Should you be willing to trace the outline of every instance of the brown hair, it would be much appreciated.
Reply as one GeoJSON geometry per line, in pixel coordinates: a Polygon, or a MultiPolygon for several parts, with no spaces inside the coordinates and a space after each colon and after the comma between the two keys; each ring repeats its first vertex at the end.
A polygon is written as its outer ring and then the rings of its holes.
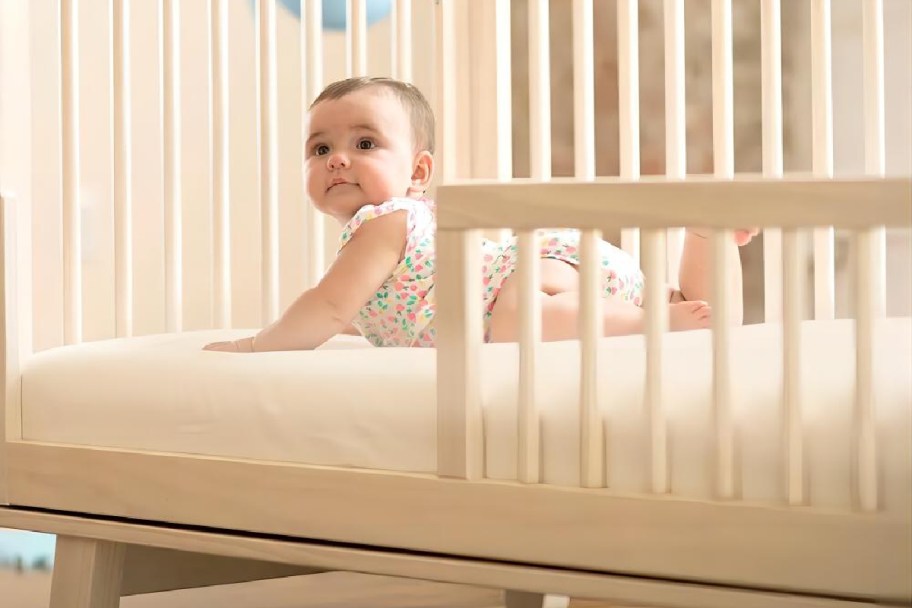
{"type": "Polygon", "coordinates": [[[355,77],[334,82],[326,87],[313,102],[309,109],[326,100],[335,100],[362,89],[372,87],[382,87],[394,93],[410,115],[413,134],[415,142],[419,149],[434,153],[435,139],[435,121],[432,109],[424,96],[417,87],[411,84],[389,78],[377,77],[355,77]]]}

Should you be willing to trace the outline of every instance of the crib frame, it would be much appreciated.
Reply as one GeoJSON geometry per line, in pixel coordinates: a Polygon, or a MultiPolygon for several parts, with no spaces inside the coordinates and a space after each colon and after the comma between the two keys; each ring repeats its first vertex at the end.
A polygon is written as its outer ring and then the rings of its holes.
{"type": "Polygon", "coordinates": [[[817,509],[678,499],[671,495],[619,496],[606,489],[568,488],[484,480],[479,469],[480,432],[471,381],[478,345],[473,346],[464,276],[473,257],[468,252],[474,230],[510,222],[519,229],[552,224],[558,219],[589,229],[631,224],[651,228],[692,223],[730,229],[748,220],[773,221],[787,228],[834,218],[842,226],[910,225],[909,180],[842,180],[620,183],[474,184],[446,186],[440,191],[440,271],[441,313],[439,363],[439,476],[356,470],[38,443],[21,440],[16,395],[18,384],[15,359],[16,274],[13,206],[4,199],[6,350],[6,438],[3,452],[5,501],[0,524],[61,533],[64,573],[67,551],[90,552],[99,562],[82,563],[72,574],[74,585],[92,575],[112,582],[120,572],[126,543],[190,551],[216,544],[218,554],[249,558],[264,557],[311,568],[334,568],[351,557],[357,570],[479,584],[495,584],[507,589],[631,601],[653,601],[675,595],[672,605],[697,605],[709,601],[768,601],[768,594],[792,593],[799,605],[857,600],[904,603],[911,597],[906,575],[910,567],[909,520],[876,513],[829,512],[817,509]],[[851,203],[861,193],[878,202],[861,212],[851,203]],[[683,197],[703,202],[680,207],[660,202],[683,197]],[[578,206],[553,205],[571,194],[578,206]],[[638,207],[611,203],[641,197],[638,207]],[[626,579],[624,574],[653,579],[648,583],[626,579]],[[527,213],[516,215],[515,205],[522,200],[527,213]],[[699,547],[703,560],[693,560],[693,547],[699,547]],[[606,551],[603,538],[612,538],[612,551],[606,551]],[[554,513],[574,513],[570,521],[554,513]],[[496,205],[472,203],[490,198],[496,205]],[[776,202],[757,207],[757,199],[776,202]]]}
{"type": "MultiPolygon", "coordinates": [[[[667,179],[639,180],[637,116],[636,1],[619,1],[623,129],[621,178],[596,180],[594,166],[590,30],[575,36],[577,179],[550,180],[545,130],[546,69],[534,76],[533,180],[509,182],[508,88],[505,84],[503,3],[473,3],[468,18],[495,32],[482,40],[498,61],[474,54],[472,72],[439,79],[442,187],[438,190],[439,236],[438,472],[423,475],[23,441],[19,389],[20,362],[31,353],[27,338],[18,338],[18,329],[32,325],[27,213],[10,195],[0,198],[2,342],[4,411],[0,424],[0,525],[60,534],[51,606],[116,607],[120,595],[326,570],[346,570],[504,588],[508,607],[544,606],[547,593],[667,607],[909,605],[912,600],[912,519],[877,511],[875,465],[859,450],[856,511],[833,511],[801,506],[801,462],[789,456],[782,505],[744,504],[731,492],[731,427],[718,423],[718,498],[701,502],[671,495],[661,464],[653,467],[652,486],[641,494],[623,495],[601,486],[599,421],[583,416],[580,488],[538,483],[536,412],[521,407],[520,466],[515,483],[484,479],[477,369],[480,330],[472,281],[473,243],[481,229],[516,229],[527,244],[532,230],[555,225],[581,228],[591,244],[598,231],[620,230],[627,249],[642,249],[651,285],[662,268],[661,234],[674,226],[699,225],[715,229],[720,253],[728,231],[745,225],[784,230],[782,253],[787,278],[782,305],[787,344],[796,319],[794,239],[798,230],[816,229],[815,255],[832,267],[830,225],[857,230],[860,280],[876,286],[875,246],[883,227],[912,227],[912,181],[882,178],[882,73],[871,94],[872,135],[867,179],[833,179],[827,38],[828,0],[815,1],[815,92],[814,176],[782,179],[781,121],[776,102],[765,103],[765,178],[733,178],[730,1],[714,0],[714,98],[718,100],[714,178],[684,178],[681,134],[670,136],[667,179]],[[455,96],[467,94],[466,82],[479,75],[494,84],[495,133],[489,159],[499,182],[459,182],[468,153],[482,152],[489,139],[476,124],[469,152],[460,148],[455,96]]],[[[264,320],[276,315],[274,144],[275,140],[274,2],[260,2],[261,103],[264,320]]],[[[180,331],[179,164],[173,143],[177,133],[173,39],[165,55],[166,204],[168,329],[180,331]]],[[[79,340],[79,240],[73,122],[63,121],[67,341],[79,340]]],[[[457,1],[437,2],[439,73],[452,75],[456,55],[457,1]]],[[[583,384],[592,400],[595,323],[591,266],[584,262],[583,384]]],[[[523,309],[523,402],[528,404],[537,342],[534,308],[523,309]]],[[[364,73],[365,4],[352,0],[350,72],[364,73]]],[[[533,61],[541,61],[547,31],[541,2],[532,2],[533,61]]],[[[718,390],[725,392],[727,328],[724,323],[714,327],[718,390]]],[[[682,121],[681,84],[670,70],[669,126],[682,121]]],[[[816,292],[822,318],[830,311],[831,277],[821,271],[816,292]]],[[[654,356],[661,344],[662,315],[651,311],[647,341],[654,356]]],[[[875,323],[877,302],[860,302],[858,326],[865,332],[875,323]]],[[[130,291],[118,291],[118,333],[128,326],[130,291]]],[[[574,24],[591,22],[592,0],[574,1],[574,24]]],[[[651,460],[662,463],[662,424],[654,424],[651,460]]],[[[64,113],[72,109],[71,65],[63,70],[64,113]]],[[[683,46],[680,21],[669,16],[667,38],[683,46]]],[[[174,0],[166,0],[165,38],[174,35],[174,0]]],[[[765,28],[777,21],[778,2],[765,0],[765,28]]],[[[768,66],[763,76],[774,99],[779,74],[768,66]]],[[[217,232],[220,271],[226,268],[225,232],[217,232]]],[[[532,266],[522,269],[524,289],[531,290],[536,276],[532,266]]],[[[398,71],[408,74],[408,50],[399,46],[398,71]]],[[[776,53],[777,28],[765,39],[764,52],[776,53]]],[[[117,189],[126,189],[127,170],[115,169],[117,189]]],[[[118,281],[129,264],[120,242],[118,281]]],[[[718,254],[714,273],[720,286],[725,257],[718,254]]],[[[72,31],[62,27],[62,47],[72,46],[72,31]]],[[[870,411],[859,407],[860,429],[870,422],[870,411]]],[[[320,273],[316,254],[308,268],[311,280],[320,273]]],[[[72,20],[72,3],[64,1],[62,21],[72,20]]],[[[216,291],[225,296],[224,275],[216,275],[216,291]]],[[[861,338],[858,360],[871,361],[861,338]]],[[[127,206],[120,206],[117,222],[128,222],[127,206]]],[[[221,297],[217,317],[224,323],[226,299],[221,297]]],[[[320,77],[312,75],[307,88],[318,90],[320,77]]],[[[214,119],[225,109],[215,100],[214,119]]],[[[667,15],[682,6],[670,0],[667,15]]]]}

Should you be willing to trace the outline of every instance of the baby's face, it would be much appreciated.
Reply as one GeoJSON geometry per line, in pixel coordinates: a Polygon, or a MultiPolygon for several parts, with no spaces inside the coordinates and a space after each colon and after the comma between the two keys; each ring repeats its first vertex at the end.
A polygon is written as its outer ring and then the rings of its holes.
{"type": "Polygon", "coordinates": [[[413,195],[413,177],[416,155],[408,113],[393,93],[379,86],[359,90],[339,99],[322,101],[311,110],[305,134],[305,169],[308,194],[318,209],[344,223],[350,219],[358,209],[367,204],[379,204],[391,198],[413,195]]]}

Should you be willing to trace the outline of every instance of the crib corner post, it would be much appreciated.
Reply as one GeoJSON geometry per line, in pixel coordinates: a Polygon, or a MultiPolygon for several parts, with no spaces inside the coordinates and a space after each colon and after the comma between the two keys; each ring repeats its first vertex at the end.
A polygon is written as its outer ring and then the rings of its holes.
{"type": "Polygon", "coordinates": [[[17,314],[18,299],[17,278],[17,234],[16,209],[13,199],[10,195],[0,193],[0,269],[2,273],[0,280],[0,344],[0,368],[2,368],[2,390],[3,406],[0,418],[0,505],[9,504],[6,445],[9,440],[17,438],[21,435],[21,416],[19,398],[19,348],[17,314]]]}

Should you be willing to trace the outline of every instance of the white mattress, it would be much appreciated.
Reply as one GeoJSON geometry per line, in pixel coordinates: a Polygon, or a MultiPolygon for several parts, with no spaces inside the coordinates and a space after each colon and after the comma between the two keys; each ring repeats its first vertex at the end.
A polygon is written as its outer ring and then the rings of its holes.
{"type": "MultiPolygon", "coordinates": [[[[23,434],[25,440],[433,473],[436,465],[435,351],[424,349],[375,349],[359,338],[339,337],[317,351],[243,355],[200,351],[210,341],[249,335],[247,331],[211,331],[104,341],[48,350],[30,358],[23,370],[23,434]]],[[[851,321],[811,322],[803,325],[803,404],[810,503],[834,507],[850,506],[854,364],[853,325],[851,321]]],[[[777,501],[782,486],[780,453],[781,327],[755,324],[734,331],[732,368],[740,493],[747,500],[777,501]]],[[[708,330],[667,335],[665,393],[669,432],[669,459],[674,494],[708,498],[712,493],[711,343],[708,330]]],[[[876,330],[877,413],[883,498],[889,511],[908,512],[912,488],[912,319],[885,320],[876,330]]],[[[647,421],[642,404],[645,347],[642,335],[602,340],[600,352],[602,387],[600,407],[608,423],[607,458],[611,488],[634,492],[648,490],[647,421]]],[[[573,485],[578,477],[578,345],[573,342],[543,344],[540,383],[544,482],[573,485]]],[[[483,347],[486,465],[488,477],[510,480],[515,475],[516,422],[517,345],[500,344],[483,347]]]]}

